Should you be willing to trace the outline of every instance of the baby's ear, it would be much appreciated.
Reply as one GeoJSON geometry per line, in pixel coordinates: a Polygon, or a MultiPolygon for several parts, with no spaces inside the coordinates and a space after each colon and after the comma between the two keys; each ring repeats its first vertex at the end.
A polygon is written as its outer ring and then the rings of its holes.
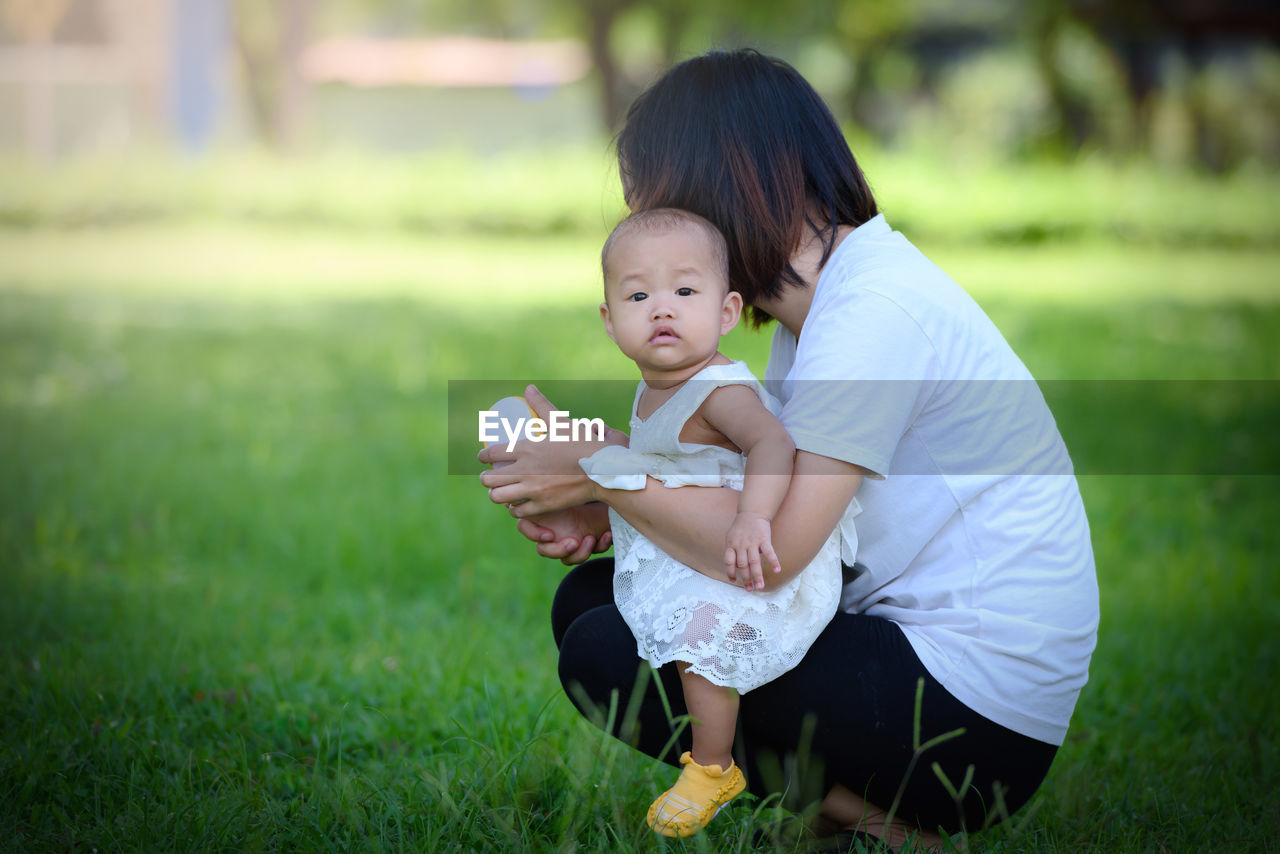
{"type": "Polygon", "coordinates": [[[616,341],[607,302],[602,302],[599,307],[601,317],[605,327],[606,332],[610,339],[616,341]]]}
{"type": "Polygon", "coordinates": [[[743,306],[743,301],[741,295],[735,291],[730,290],[725,296],[722,308],[721,336],[725,335],[736,326],[740,318],[743,306]]]}

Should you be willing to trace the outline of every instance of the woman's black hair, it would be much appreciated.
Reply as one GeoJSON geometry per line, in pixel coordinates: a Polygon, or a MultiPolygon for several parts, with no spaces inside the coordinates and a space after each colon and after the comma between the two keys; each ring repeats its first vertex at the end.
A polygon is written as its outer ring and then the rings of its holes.
{"type": "MultiPolygon", "coordinates": [[[[837,226],[859,226],[878,213],[873,195],[827,105],[802,76],[786,62],[749,49],[710,52],[674,65],[633,102],[615,142],[626,202],[634,210],[658,207],[684,208],[707,218],[721,230],[728,242],[731,284],[749,305],[763,297],[777,297],[784,287],[804,284],[789,261],[810,227],[825,241],[821,263],[825,264],[834,248],[837,226]]],[[[757,327],[770,316],[752,305],[749,321],[757,327]]]]}

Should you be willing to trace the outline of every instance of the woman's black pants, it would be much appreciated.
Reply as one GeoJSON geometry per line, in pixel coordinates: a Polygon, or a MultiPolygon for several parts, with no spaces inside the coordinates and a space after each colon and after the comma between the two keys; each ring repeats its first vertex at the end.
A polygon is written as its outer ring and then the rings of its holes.
{"type": "MultiPolygon", "coordinates": [[[[785,793],[787,806],[797,810],[823,798],[833,785],[841,784],[885,811],[901,793],[897,816],[928,830],[976,831],[1013,813],[1029,799],[1046,775],[1057,747],[1012,731],[981,716],[955,699],[926,670],[898,625],[882,618],[838,612],[795,669],[741,696],[735,755],[754,794],[785,793]],[[918,744],[962,728],[963,733],[928,748],[912,764],[916,698],[919,680],[923,683],[918,744]],[[934,769],[934,763],[961,797],[957,802],[934,769]],[[968,789],[959,792],[972,767],[968,789]]],[[[602,557],[576,567],[563,578],[552,607],[552,628],[559,651],[559,675],[569,698],[592,722],[604,727],[613,703],[612,734],[654,757],[674,765],[690,746],[689,731],[671,720],[687,714],[674,663],[657,670],[664,691],[640,672],[653,672],[638,655],[635,639],[615,606],[612,593],[613,559],[602,557]]]]}

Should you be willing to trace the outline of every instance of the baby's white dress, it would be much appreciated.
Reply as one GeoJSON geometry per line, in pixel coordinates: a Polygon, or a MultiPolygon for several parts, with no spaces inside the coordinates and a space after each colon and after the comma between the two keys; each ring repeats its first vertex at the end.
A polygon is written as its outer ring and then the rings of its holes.
{"type": "MultiPolygon", "coordinates": [[[[744,692],[773,680],[795,666],[837,610],[841,591],[841,527],[837,528],[810,564],[780,588],[756,593],[703,575],[666,554],[611,509],[609,514],[615,549],[614,593],[616,604],[637,640],[639,656],[657,667],[671,661],[687,662],[690,670],[713,682],[744,692]]],[[[649,475],[671,488],[686,486],[726,486],[741,491],[746,456],[725,448],[679,442],[679,431],[712,391],[721,386],[739,384],[752,388],[775,416],[780,408],[742,361],[704,368],[643,422],[635,414],[644,383],[637,390],[630,421],[630,447],[610,446],[579,462],[590,479],[610,489],[643,489],[649,475]]]]}

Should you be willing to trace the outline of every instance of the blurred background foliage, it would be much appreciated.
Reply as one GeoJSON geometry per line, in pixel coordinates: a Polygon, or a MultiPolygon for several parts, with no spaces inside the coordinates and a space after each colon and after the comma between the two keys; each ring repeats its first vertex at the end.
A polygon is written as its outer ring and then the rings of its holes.
{"type": "Polygon", "coordinates": [[[1260,0],[1125,0],[974,0],[961,4],[937,0],[823,0],[797,5],[749,0],[708,0],[694,5],[668,0],[344,0],[61,0],[51,4],[4,0],[0,44],[0,104],[8,117],[0,144],[47,154],[109,150],[186,133],[180,115],[195,108],[210,114],[195,142],[223,144],[257,140],[293,151],[320,151],[350,145],[402,150],[447,143],[485,150],[529,144],[580,143],[616,129],[629,101],[666,66],[711,47],[749,44],[787,59],[811,80],[857,137],[882,147],[934,149],[953,157],[1040,160],[1098,154],[1120,160],[1144,157],[1167,166],[1189,166],[1216,173],[1280,163],[1280,12],[1260,0]],[[455,56],[456,81],[391,71],[373,84],[352,67],[388,62],[392,52],[409,45],[408,66],[441,58],[442,39],[460,36],[507,46],[507,54],[486,53],[476,42],[455,56]],[[556,56],[581,58],[573,70],[535,82],[518,68],[478,86],[467,65],[492,65],[531,43],[555,45],[556,56]],[[316,57],[337,44],[339,70],[318,68],[316,57]],[[341,54],[357,42],[369,52],[341,54]]]}

